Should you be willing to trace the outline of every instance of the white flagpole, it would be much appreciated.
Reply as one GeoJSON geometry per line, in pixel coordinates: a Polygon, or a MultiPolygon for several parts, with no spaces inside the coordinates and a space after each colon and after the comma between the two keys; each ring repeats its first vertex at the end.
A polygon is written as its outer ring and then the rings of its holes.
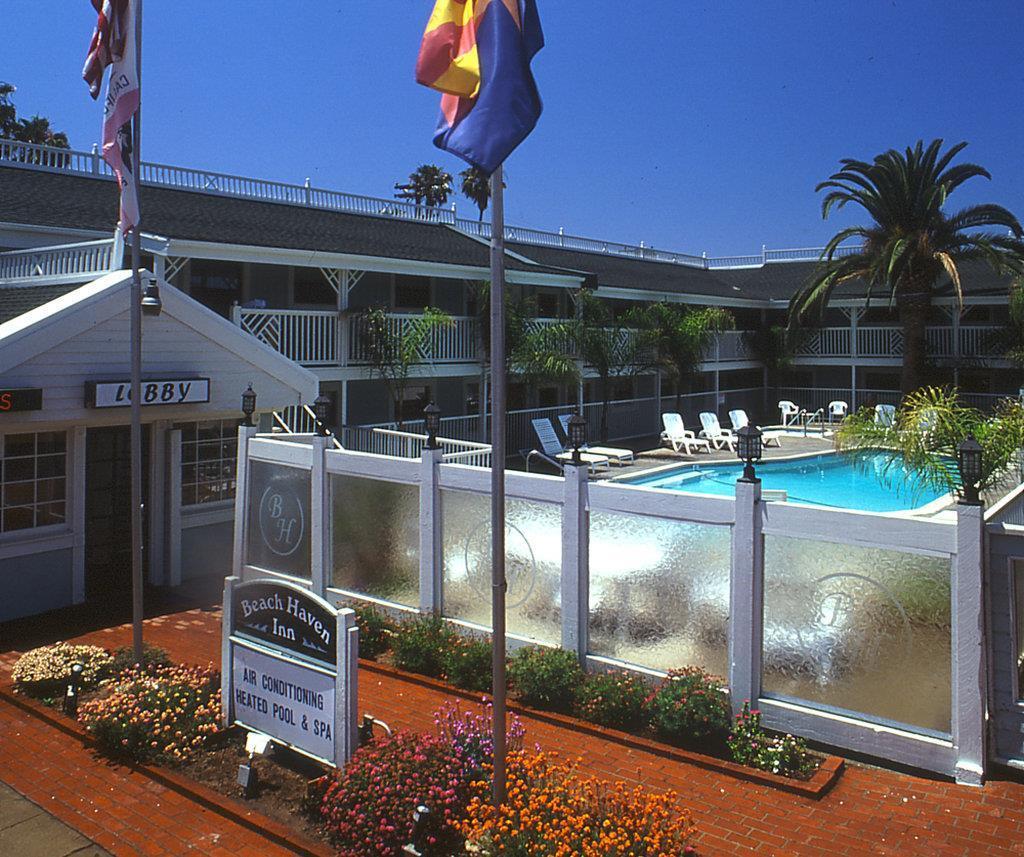
{"type": "Polygon", "coordinates": [[[504,278],[504,223],[502,167],[498,166],[490,178],[492,219],[490,245],[491,285],[490,295],[491,351],[490,357],[491,375],[491,529],[493,653],[492,657],[493,697],[493,766],[492,799],[496,807],[504,802],[506,794],[506,624],[505,531],[505,472],[506,384],[504,278]]]}
{"type": "MultiPolygon", "coordinates": [[[[132,282],[130,292],[130,328],[131,398],[130,402],[131,546],[132,623],[133,654],[135,661],[141,663],[143,655],[143,615],[142,438],[141,415],[141,383],[142,293],[140,275],[141,237],[141,206],[140,214],[133,229],[132,246],[132,282]]],[[[140,131],[141,111],[141,60],[142,0],[135,0],[134,34],[136,71],[140,95],[139,104],[133,120],[132,171],[137,194],[141,183],[140,131]]]]}

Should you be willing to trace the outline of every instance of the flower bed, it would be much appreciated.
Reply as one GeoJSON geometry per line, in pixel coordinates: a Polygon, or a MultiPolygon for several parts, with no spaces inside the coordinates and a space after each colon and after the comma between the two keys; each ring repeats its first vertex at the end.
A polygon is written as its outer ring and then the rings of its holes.
{"type": "MultiPolygon", "coordinates": [[[[750,712],[749,702],[734,720],[724,680],[692,666],[673,671],[653,688],[642,676],[624,671],[588,674],[581,669],[575,655],[565,650],[534,646],[520,649],[509,659],[508,674],[510,688],[521,704],[539,711],[567,714],[596,725],[656,739],[670,745],[798,781],[810,780],[824,758],[809,751],[803,739],[790,735],[777,735],[762,728],[759,712],[750,712]]],[[[393,664],[401,670],[447,681],[455,686],[477,690],[489,685],[489,664],[486,657],[486,642],[480,638],[464,640],[438,616],[420,616],[392,626],[389,635],[394,647],[393,664]]]]}

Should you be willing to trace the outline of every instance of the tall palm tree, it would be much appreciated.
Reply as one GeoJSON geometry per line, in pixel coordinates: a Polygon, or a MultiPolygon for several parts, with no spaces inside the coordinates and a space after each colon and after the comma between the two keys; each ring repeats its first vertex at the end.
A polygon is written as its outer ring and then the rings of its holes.
{"type": "Polygon", "coordinates": [[[452,191],[452,176],[440,167],[434,164],[422,164],[410,175],[408,184],[395,184],[396,197],[413,199],[417,205],[425,204],[429,208],[437,207],[446,203],[452,191]]]}
{"type": "Polygon", "coordinates": [[[950,164],[967,144],[962,142],[941,153],[943,140],[935,139],[926,148],[922,141],[902,152],[893,149],[875,157],[872,163],[843,158],[840,170],[815,188],[828,191],[822,201],[823,218],[851,203],[863,208],[872,219],[871,225],[850,227],[839,231],[826,245],[816,271],[790,302],[790,323],[793,327],[822,312],[839,285],[858,278],[866,283],[869,302],[874,292],[887,292],[889,303],[897,309],[903,333],[902,393],[919,388],[926,359],[926,325],[929,306],[947,274],[962,305],[962,286],[958,263],[969,260],[983,260],[999,273],[1024,273],[1024,247],[1021,224],[1014,215],[1001,206],[990,204],[972,206],[949,215],[942,211],[950,194],[972,177],[992,178],[984,168],[972,163],[950,164]],[[860,250],[841,256],[840,245],[850,239],[860,239],[860,250]],[[1003,227],[1012,236],[977,230],[987,227],[1003,227]]]}
{"type": "Polygon", "coordinates": [[[479,219],[482,223],[484,213],[490,202],[490,186],[489,177],[475,167],[470,167],[460,172],[462,194],[476,205],[479,211],[479,219]]]}

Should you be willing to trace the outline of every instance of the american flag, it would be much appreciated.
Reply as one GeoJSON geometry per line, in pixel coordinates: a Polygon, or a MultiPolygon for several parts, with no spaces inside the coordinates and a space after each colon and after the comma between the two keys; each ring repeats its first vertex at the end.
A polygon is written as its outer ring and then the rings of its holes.
{"type": "Polygon", "coordinates": [[[90,0],[98,15],[98,21],[89,48],[83,72],[83,78],[88,84],[90,93],[93,99],[98,99],[105,70],[113,62],[123,56],[127,33],[126,28],[129,0],[90,0]]]}

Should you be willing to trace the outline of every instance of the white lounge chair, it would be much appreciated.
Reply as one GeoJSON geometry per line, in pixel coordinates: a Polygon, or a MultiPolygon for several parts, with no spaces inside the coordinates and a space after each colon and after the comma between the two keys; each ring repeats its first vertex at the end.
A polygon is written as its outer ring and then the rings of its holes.
{"type": "Polygon", "coordinates": [[[699,435],[708,440],[715,448],[720,449],[726,447],[735,452],[735,438],[730,430],[722,428],[716,414],[712,412],[700,412],[700,418],[703,429],[699,435]]]}
{"type": "MultiPolygon", "coordinates": [[[[526,457],[528,466],[530,458],[536,456],[546,461],[561,470],[566,463],[572,463],[574,454],[564,449],[558,437],[551,420],[547,418],[537,418],[530,420],[543,451],[531,450],[526,457]]],[[[609,459],[605,456],[581,451],[580,456],[581,462],[587,465],[590,472],[594,473],[599,469],[608,469],[610,465],[609,459]]]]}
{"type": "Polygon", "coordinates": [[[874,421],[876,425],[887,427],[894,426],[896,406],[891,404],[877,404],[875,407],[874,421]]]}
{"type": "MultiPolygon", "coordinates": [[[[632,450],[624,448],[617,448],[602,446],[595,446],[588,444],[581,446],[581,451],[586,451],[598,455],[602,455],[608,458],[612,464],[623,465],[634,462],[635,454],[632,450]]],[[[568,438],[568,428],[571,415],[567,414],[558,415],[558,419],[564,435],[568,438]]]]}
{"type": "MultiPolygon", "coordinates": [[[[741,428],[750,424],[748,416],[744,409],[735,409],[729,411],[729,416],[732,427],[732,433],[735,434],[741,428]]],[[[764,430],[756,426],[762,433],[762,441],[765,446],[769,446],[773,441],[776,446],[781,447],[781,443],[780,439],[786,432],[774,430],[764,430]]]]}
{"type": "Polygon", "coordinates": [[[669,443],[675,452],[683,450],[689,455],[693,454],[691,448],[702,449],[706,452],[710,452],[710,445],[708,441],[697,437],[693,431],[685,429],[683,419],[679,413],[669,412],[661,414],[664,428],[661,437],[663,441],[669,443]]]}
{"type": "Polygon", "coordinates": [[[847,415],[849,406],[847,402],[840,400],[834,400],[829,403],[828,408],[828,418],[830,424],[836,421],[841,422],[847,415]]]}
{"type": "Polygon", "coordinates": [[[783,427],[793,424],[797,424],[799,416],[800,408],[794,402],[787,400],[779,400],[778,407],[780,411],[781,423],[783,427]]]}

